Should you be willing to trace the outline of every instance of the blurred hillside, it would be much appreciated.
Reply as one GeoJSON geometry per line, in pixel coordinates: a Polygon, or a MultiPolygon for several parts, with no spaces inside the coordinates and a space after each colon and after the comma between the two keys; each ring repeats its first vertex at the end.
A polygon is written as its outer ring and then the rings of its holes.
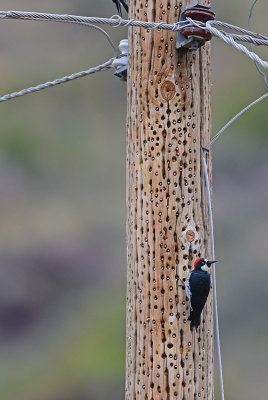
{"type": "MultiPolygon", "coordinates": [[[[125,303],[125,137],[126,87],[108,71],[43,92],[1,104],[0,166],[0,395],[2,400],[118,400],[124,399],[125,303]]],[[[214,216],[216,240],[218,287],[226,398],[236,400],[266,397],[266,382],[268,367],[268,322],[266,307],[268,300],[268,284],[266,248],[268,233],[268,213],[267,104],[267,100],[245,115],[230,128],[214,147],[214,216]]],[[[113,53],[98,32],[74,25],[0,20],[0,53],[1,95],[94,66],[107,60],[113,53]]],[[[230,47],[213,39],[213,132],[217,130],[242,108],[267,90],[253,63],[230,47]]],[[[66,13],[93,16],[111,16],[115,11],[111,0],[0,0],[1,9],[66,13]]],[[[251,2],[243,0],[218,2],[213,5],[218,19],[245,27],[251,2]]],[[[266,2],[260,0],[255,8],[252,29],[267,35],[268,8],[266,2]]],[[[116,43],[127,35],[125,29],[109,29],[116,43]]],[[[256,49],[264,58],[268,59],[266,49],[256,49]]]]}

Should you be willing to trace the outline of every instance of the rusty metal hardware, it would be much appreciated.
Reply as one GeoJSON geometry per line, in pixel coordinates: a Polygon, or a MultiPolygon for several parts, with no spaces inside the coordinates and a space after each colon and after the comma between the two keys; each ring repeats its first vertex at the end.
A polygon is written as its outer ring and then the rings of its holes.
{"type": "Polygon", "coordinates": [[[214,20],[215,18],[215,13],[207,8],[206,10],[204,6],[197,5],[184,11],[184,15],[186,18],[188,17],[194,20],[196,20],[205,23],[210,20],[214,20]]]}
{"type": "Polygon", "coordinates": [[[211,40],[212,36],[211,32],[205,29],[200,28],[195,26],[191,26],[183,28],[181,32],[183,37],[187,39],[189,38],[193,38],[195,40],[203,42],[203,41],[207,41],[211,40]]]}
{"type": "MultiPolygon", "coordinates": [[[[191,51],[196,50],[205,44],[205,42],[211,40],[212,36],[210,32],[207,30],[194,25],[185,27],[177,34],[176,48],[186,48],[191,51]]],[[[182,10],[180,17],[180,22],[186,22],[188,17],[193,20],[205,23],[215,18],[215,13],[210,10],[211,5],[201,5],[198,0],[188,6],[182,10]]]]}

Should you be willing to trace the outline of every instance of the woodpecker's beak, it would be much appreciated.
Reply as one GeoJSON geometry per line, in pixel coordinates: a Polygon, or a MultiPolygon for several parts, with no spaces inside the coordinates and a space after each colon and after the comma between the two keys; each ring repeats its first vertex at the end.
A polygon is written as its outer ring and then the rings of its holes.
{"type": "Polygon", "coordinates": [[[217,261],[207,261],[207,264],[209,268],[213,263],[219,262],[217,261]]]}

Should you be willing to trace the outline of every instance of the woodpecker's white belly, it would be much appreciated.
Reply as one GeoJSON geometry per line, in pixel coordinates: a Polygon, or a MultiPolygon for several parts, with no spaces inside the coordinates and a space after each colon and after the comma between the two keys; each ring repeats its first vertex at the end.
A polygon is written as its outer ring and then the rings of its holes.
{"type": "Polygon", "coordinates": [[[190,287],[190,277],[192,273],[193,272],[189,272],[187,279],[185,283],[186,295],[188,298],[191,304],[191,299],[192,295],[190,287]]]}

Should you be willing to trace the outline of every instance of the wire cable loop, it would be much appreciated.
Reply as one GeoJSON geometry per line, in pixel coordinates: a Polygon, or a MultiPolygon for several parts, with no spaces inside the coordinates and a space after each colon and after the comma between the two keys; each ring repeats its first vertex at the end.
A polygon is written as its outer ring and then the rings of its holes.
{"type": "Polygon", "coordinates": [[[38,13],[34,12],[12,11],[0,11],[1,18],[42,21],[65,22],[79,24],[82,22],[91,23],[98,23],[107,24],[114,27],[123,27],[134,26],[141,27],[149,29],[164,29],[172,31],[179,31],[185,24],[178,23],[170,24],[163,22],[157,23],[131,19],[132,20],[125,20],[118,15],[114,15],[110,18],[90,17],[72,15],[62,14],[38,13]]]}
{"type": "MultiPolygon", "coordinates": [[[[152,29],[164,29],[172,31],[179,31],[183,26],[188,25],[187,20],[198,25],[200,27],[206,28],[206,25],[217,25],[240,32],[258,39],[263,39],[265,46],[268,38],[263,35],[258,34],[231,24],[217,20],[209,21],[205,24],[197,21],[192,20],[189,18],[185,21],[170,24],[163,22],[150,22],[132,19],[128,20],[123,19],[120,15],[114,15],[110,18],[90,17],[62,14],[40,13],[35,12],[13,11],[0,11],[0,18],[5,19],[19,19],[23,20],[46,21],[64,22],[81,24],[82,23],[98,23],[107,24],[116,27],[123,27],[134,26],[152,29]]],[[[243,40],[242,36],[239,40],[243,40]]]]}

